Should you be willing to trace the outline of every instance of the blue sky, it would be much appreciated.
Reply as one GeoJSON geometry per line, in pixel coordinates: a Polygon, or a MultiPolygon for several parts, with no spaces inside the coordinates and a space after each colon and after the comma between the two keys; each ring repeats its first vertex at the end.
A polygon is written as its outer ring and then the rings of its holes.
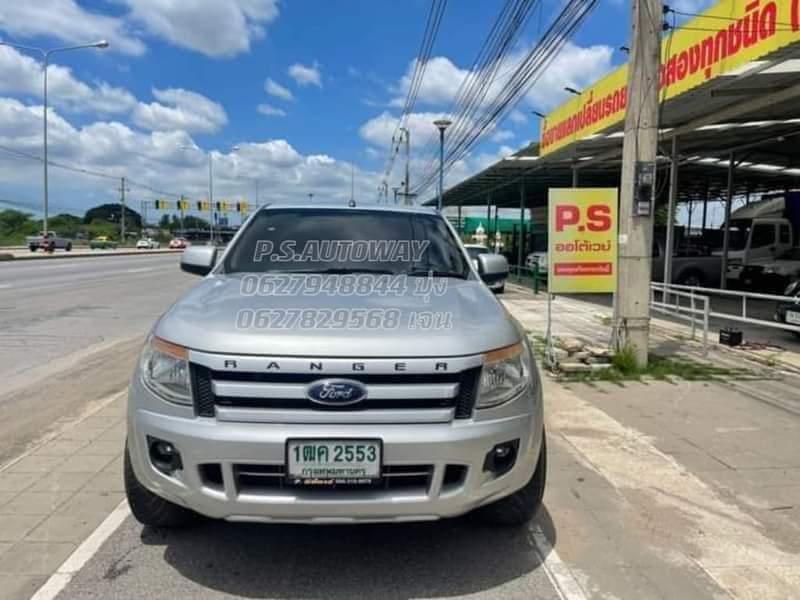
{"type": "MultiPolygon", "coordinates": [[[[56,55],[51,70],[51,159],[109,175],[107,179],[51,168],[51,210],[81,211],[99,202],[117,200],[115,176],[132,179],[132,204],[158,197],[144,186],[199,199],[206,197],[208,151],[214,154],[216,198],[253,199],[257,179],[261,199],[303,199],[308,192],[338,200],[350,195],[350,165],[355,164],[357,195],[372,202],[383,174],[391,134],[399,112],[395,104],[405,96],[404,79],[414,64],[429,6],[429,0],[316,0],[193,0],[41,0],[0,5],[0,37],[6,41],[48,47],[106,39],[112,44],[108,50],[84,50],[56,55]]],[[[507,121],[499,124],[447,177],[452,184],[538,137],[538,124],[530,109],[548,110],[563,99],[562,85],[586,86],[626,57],[615,49],[628,41],[629,3],[621,0],[601,0],[597,9],[507,121]]],[[[449,0],[410,126],[414,145],[432,133],[431,119],[446,110],[503,4],[500,0],[449,0]]],[[[0,47],[0,147],[41,156],[41,67],[35,54],[0,47]]],[[[35,208],[41,200],[41,164],[0,150],[0,200],[35,208]]],[[[532,16],[510,60],[524,55],[561,6],[561,0],[544,0],[532,16]]],[[[414,154],[412,180],[427,157],[414,154]]],[[[389,185],[400,181],[399,163],[389,185]]],[[[695,9],[700,2],[684,2],[684,8],[695,9]]]]}

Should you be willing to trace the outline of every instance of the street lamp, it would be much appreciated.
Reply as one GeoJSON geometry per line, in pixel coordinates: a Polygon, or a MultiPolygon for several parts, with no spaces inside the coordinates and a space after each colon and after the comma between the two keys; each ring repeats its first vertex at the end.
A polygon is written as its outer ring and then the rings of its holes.
{"type": "MultiPolygon", "coordinates": [[[[213,190],[213,151],[208,151],[208,162],[209,184],[208,188],[209,192],[210,228],[210,242],[214,244],[214,213],[213,190]]],[[[180,150],[194,150],[203,151],[196,146],[191,146],[184,145],[180,146],[180,150]]],[[[235,145],[231,147],[231,152],[236,152],[240,149],[238,145],[235,145]]]]}
{"type": "Polygon", "coordinates": [[[45,49],[8,42],[0,40],[0,45],[12,47],[39,53],[42,57],[43,61],[43,183],[44,187],[43,210],[43,231],[47,236],[48,226],[48,206],[49,202],[48,177],[48,120],[47,116],[48,112],[48,68],[50,55],[61,52],[90,48],[105,49],[109,47],[109,42],[105,40],[87,44],[49,49],[45,49]]]}
{"type": "Polygon", "coordinates": [[[440,212],[442,210],[443,194],[443,174],[444,152],[444,131],[453,123],[447,119],[438,119],[432,123],[438,128],[440,136],[440,151],[439,186],[439,190],[437,208],[440,212]]]}
{"type": "Polygon", "coordinates": [[[567,92],[576,95],[580,96],[582,93],[578,90],[572,87],[567,86],[567,87],[562,88],[567,92]]]}

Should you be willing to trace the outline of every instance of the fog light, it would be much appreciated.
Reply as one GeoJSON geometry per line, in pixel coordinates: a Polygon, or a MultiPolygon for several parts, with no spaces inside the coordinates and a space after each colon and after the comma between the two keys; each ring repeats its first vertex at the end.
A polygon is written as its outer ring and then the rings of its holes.
{"type": "Polygon", "coordinates": [[[148,436],[148,444],[150,460],[154,467],[161,472],[167,475],[172,475],[174,472],[183,468],[182,461],[180,453],[174,445],[170,442],[148,436]]]}
{"type": "Polygon", "coordinates": [[[494,474],[498,476],[507,472],[514,466],[517,456],[519,444],[519,439],[509,441],[495,445],[487,454],[484,461],[483,470],[494,474]]]}

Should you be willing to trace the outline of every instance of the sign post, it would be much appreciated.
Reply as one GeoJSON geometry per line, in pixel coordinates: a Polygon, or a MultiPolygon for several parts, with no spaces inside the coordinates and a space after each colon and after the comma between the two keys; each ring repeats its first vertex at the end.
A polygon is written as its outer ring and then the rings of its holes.
{"type": "Polygon", "coordinates": [[[552,366],[553,350],[551,331],[551,309],[552,293],[616,293],[617,271],[618,190],[614,188],[550,188],[549,193],[548,262],[546,360],[552,366]]]}

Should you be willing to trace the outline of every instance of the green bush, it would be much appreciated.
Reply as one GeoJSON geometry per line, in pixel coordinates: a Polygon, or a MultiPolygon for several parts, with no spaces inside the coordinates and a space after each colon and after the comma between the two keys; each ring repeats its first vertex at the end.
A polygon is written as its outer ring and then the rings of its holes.
{"type": "Polygon", "coordinates": [[[635,373],[639,370],[639,365],[636,357],[636,353],[634,347],[627,343],[624,347],[614,354],[611,361],[613,365],[618,371],[624,375],[631,375],[635,373]]]}

